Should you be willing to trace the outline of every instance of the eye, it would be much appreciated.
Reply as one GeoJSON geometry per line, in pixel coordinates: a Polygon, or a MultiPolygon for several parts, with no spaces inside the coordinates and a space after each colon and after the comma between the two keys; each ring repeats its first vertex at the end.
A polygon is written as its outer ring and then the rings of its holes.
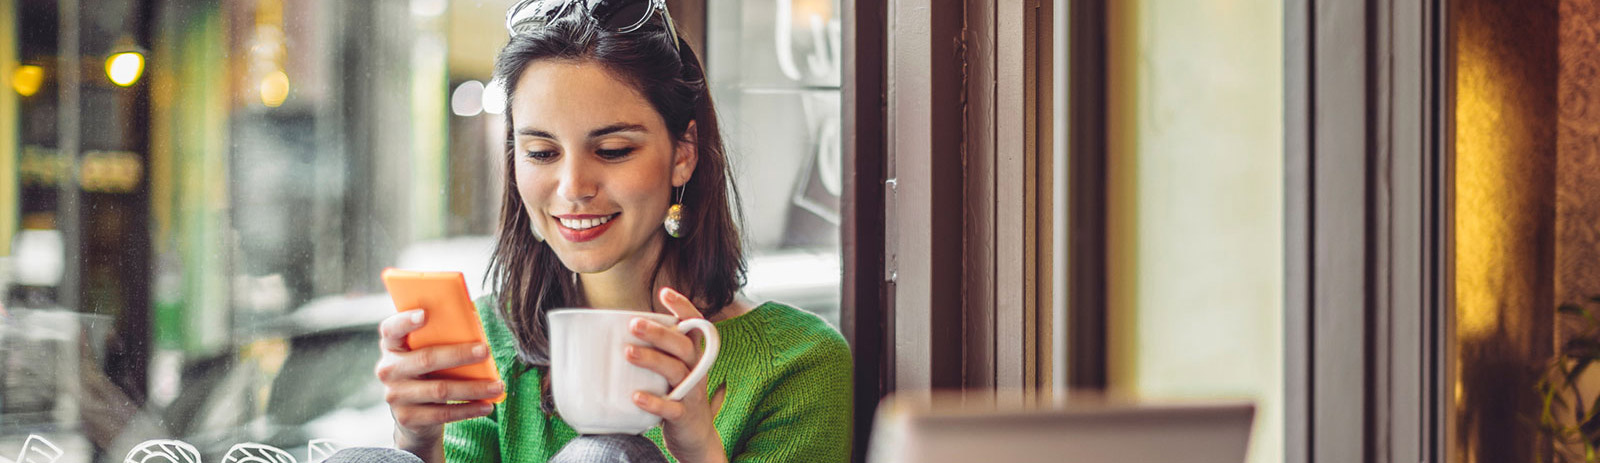
{"type": "Polygon", "coordinates": [[[596,150],[597,155],[608,160],[617,160],[626,157],[634,151],[634,148],[630,147],[625,148],[609,149],[600,149],[596,150]]]}
{"type": "Polygon", "coordinates": [[[538,161],[547,161],[553,159],[558,155],[554,150],[530,150],[526,152],[525,157],[538,161]]]}

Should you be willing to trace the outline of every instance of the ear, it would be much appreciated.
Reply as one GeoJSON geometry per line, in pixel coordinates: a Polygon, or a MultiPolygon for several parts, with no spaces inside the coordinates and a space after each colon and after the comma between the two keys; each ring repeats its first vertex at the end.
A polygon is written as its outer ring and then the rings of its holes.
{"type": "Polygon", "coordinates": [[[679,187],[685,185],[691,178],[695,170],[698,160],[697,126],[695,122],[691,120],[682,139],[675,143],[672,170],[672,186],[679,187]]]}

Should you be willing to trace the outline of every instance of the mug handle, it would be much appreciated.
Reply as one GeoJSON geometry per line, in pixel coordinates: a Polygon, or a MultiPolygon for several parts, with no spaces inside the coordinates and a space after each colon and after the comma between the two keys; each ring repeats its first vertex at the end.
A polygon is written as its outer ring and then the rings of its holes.
{"type": "Polygon", "coordinates": [[[695,318],[681,321],[677,326],[677,330],[684,335],[694,330],[700,330],[705,336],[706,346],[697,363],[686,377],[668,396],[668,400],[677,401],[682,400],[695,384],[703,380],[719,353],[720,343],[718,334],[713,324],[707,320],[695,318]]]}

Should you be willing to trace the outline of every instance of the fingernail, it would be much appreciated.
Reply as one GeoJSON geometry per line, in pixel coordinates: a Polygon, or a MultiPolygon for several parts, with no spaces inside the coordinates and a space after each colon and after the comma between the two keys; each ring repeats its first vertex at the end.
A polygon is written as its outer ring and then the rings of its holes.
{"type": "Polygon", "coordinates": [[[491,394],[497,394],[501,393],[504,389],[504,384],[497,382],[488,386],[487,392],[491,394]]]}
{"type": "Polygon", "coordinates": [[[425,312],[421,310],[415,310],[411,316],[412,323],[422,323],[424,319],[425,312]]]}
{"type": "Polygon", "coordinates": [[[643,393],[639,392],[635,392],[632,397],[632,400],[637,403],[642,405],[645,401],[645,397],[643,393]]]}
{"type": "Polygon", "coordinates": [[[637,348],[632,346],[625,347],[625,355],[630,358],[639,358],[639,353],[637,348]]]}
{"type": "Polygon", "coordinates": [[[494,405],[488,403],[479,405],[479,414],[486,414],[492,412],[494,405]]]}
{"type": "Polygon", "coordinates": [[[487,345],[480,344],[473,347],[472,354],[476,357],[482,357],[486,355],[488,351],[487,345]]]}
{"type": "Polygon", "coordinates": [[[631,325],[631,330],[636,334],[643,334],[646,330],[645,320],[641,319],[634,319],[631,325]]]}

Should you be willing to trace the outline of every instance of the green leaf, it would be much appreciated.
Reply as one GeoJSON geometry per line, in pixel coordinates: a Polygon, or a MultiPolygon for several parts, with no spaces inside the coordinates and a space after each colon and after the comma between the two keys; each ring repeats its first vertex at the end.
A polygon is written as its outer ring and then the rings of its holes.
{"type": "Polygon", "coordinates": [[[1545,389],[1543,397],[1543,404],[1540,415],[1541,423],[1547,427],[1551,426],[1555,424],[1554,420],[1552,404],[1554,400],[1555,390],[1553,389],[1545,389]]]}
{"type": "Polygon", "coordinates": [[[1573,409],[1574,418],[1579,429],[1587,432],[1587,426],[1593,416],[1588,415],[1589,410],[1584,404],[1583,395],[1574,384],[1569,383],[1568,390],[1570,390],[1575,401],[1576,405],[1573,409]]]}
{"type": "Polygon", "coordinates": [[[1583,441],[1582,441],[1586,448],[1590,449],[1594,449],[1597,442],[1600,442],[1600,434],[1593,432],[1588,432],[1590,433],[1585,433],[1583,441]]]}
{"type": "MultiPolygon", "coordinates": [[[[1591,328],[1600,326],[1600,318],[1596,318],[1594,314],[1587,309],[1575,304],[1567,303],[1558,305],[1558,312],[1573,316],[1583,317],[1589,324],[1591,328]]],[[[1600,296],[1595,296],[1590,299],[1595,302],[1600,303],[1600,296]]]]}

